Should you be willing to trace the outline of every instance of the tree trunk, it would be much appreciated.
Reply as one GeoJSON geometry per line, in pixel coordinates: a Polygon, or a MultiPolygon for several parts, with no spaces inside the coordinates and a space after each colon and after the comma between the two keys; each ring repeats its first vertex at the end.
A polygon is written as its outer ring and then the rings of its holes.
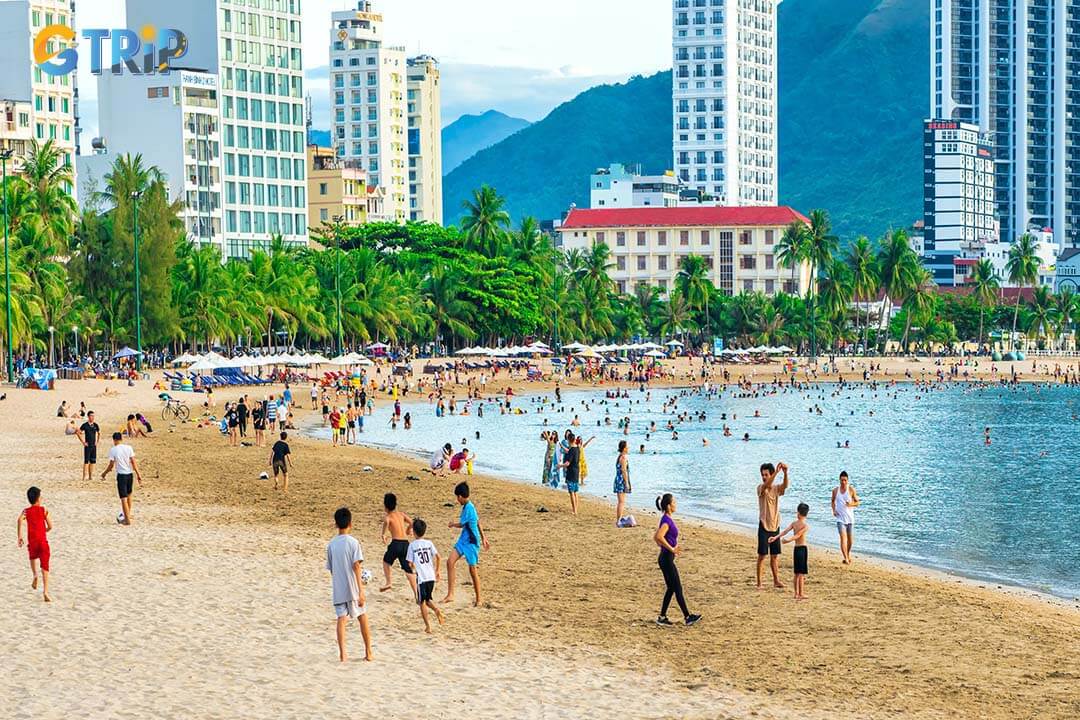
{"type": "MultiPolygon", "coordinates": [[[[1018,317],[1018,313],[1021,295],[1021,292],[1018,292],[1016,302],[1014,308],[1014,319],[1012,325],[1012,331],[1010,337],[1010,350],[1014,349],[1014,341],[1018,317]]],[[[1022,285],[1020,289],[1022,291],[1023,287],[1022,285]]]]}
{"type": "Polygon", "coordinates": [[[980,351],[983,343],[984,319],[984,310],[981,306],[980,309],[979,338],[977,352],[980,351]]]}

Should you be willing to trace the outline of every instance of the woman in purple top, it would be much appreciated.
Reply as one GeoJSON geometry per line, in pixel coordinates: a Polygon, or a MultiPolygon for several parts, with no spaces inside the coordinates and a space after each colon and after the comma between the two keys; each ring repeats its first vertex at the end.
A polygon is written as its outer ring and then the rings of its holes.
{"type": "Polygon", "coordinates": [[[672,494],[668,493],[656,499],[656,507],[663,513],[653,539],[660,548],[658,564],[663,574],[666,588],[657,624],[663,626],[669,626],[673,624],[666,615],[673,596],[683,612],[686,626],[692,625],[701,619],[700,614],[691,614],[687,608],[679,575],[674,559],[680,552],[678,541],[679,530],[673,518],[676,507],[675,499],[672,494]]]}

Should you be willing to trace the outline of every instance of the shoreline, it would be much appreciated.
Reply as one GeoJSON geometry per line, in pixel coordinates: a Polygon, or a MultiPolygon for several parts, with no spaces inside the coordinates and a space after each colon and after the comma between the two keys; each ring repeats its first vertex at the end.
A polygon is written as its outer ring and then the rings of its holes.
{"type": "MultiPolygon", "coordinates": [[[[893,557],[870,550],[859,549],[860,561],[869,562],[880,568],[946,583],[963,583],[973,588],[1002,594],[1007,596],[1052,604],[1067,609],[1080,611],[1080,597],[1068,597],[1021,584],[983,577],[932,564],[923,564],[893,557]]],[[[750,525],[723,518],[706,516],[682,511],[679,515],[700,526],[738,535],[752,542],[756,539],[755,529],[750,525]]],[[[481,470],[473,475],[447,475],[448,478],[460,478],[466,481],[471,477],[478,477],[542,489],[562,495],[561,491],[498,472],[481,470]]],[[[359,442],[349,446],[392,455],[403,460],[416,461],[422,468],[426,460],[423,455],[400,448],[368,443],[359,442]]],[[[310,432],[312,426],[320,422],[321,416],[308,410],[297,426],[297,432],[312,441],[330,442],[310,432]]],[[[809,542],[815,554],[823,554],[833,560],[841,555],[835,547],[809,542]]],[[[616,502],[605,494],[582,492],[580,497],[592,499],[614,510],[616,502]]],[[[655,510],[637,505],[629,498],[628,508],[643,512],[654,518],[659,516],[655,510]]],[[[409,403],[419,403],[424,401],[416,400],[409,403]]]]}

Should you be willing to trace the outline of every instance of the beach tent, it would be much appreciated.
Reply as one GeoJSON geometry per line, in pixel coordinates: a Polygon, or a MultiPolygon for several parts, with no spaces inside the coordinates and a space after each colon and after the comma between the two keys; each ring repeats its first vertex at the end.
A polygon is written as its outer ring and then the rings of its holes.
{"type": "Polygon", "coordinates": [[[186,365],[197,361],[200,357],[186,353],[185,353],[174,359],[170,362],[175,365],[186,365]]]}
{"type": "Polygon", "coordinates": [[[794,352],[793,348],[789,347],[785,345],[782,345],[774,349],[779,353],[789,353],[794,352]]]}
{"type": "Polygon", "coordinates": [[[129,347],[125,346],[114,355],[113,360],[134,357],[142,355],[142,353],[133,349],[129,347]]]}
{"type": "Polygon", "coordinates": [[[537,342],[530,345],[526,348],[530,353],[541,354],[546,354],[544,355],[552,354],[553,351],[546,345],[542,343],[537,342]]]}
{"type": "Polygon", "coordinates": [[[211,371],[220,367],[221,367],[220,362],[214,360],[211,358],[205,357],[198,360],[188,368],[190,371],[199,372],[211,371]]]}
{"type": "Polygon", "coordinates": [[[644,353],[644,357],[661,358],[665,358],[668,356],[664,352],[657,350],[651,350],[644,353]]]}
{"type": "Polygon", "coordinates": [[[315,364],[324,364],[328,363],[328,359],[320,353],[316,353],[309,356],[309,360],[315,364]]]}
{"type": "Polygon", "coordinates": [[[545,343],[541,341],[535,341],[528,346],[531,348],[535,348],[550,349],[550,346],[545,343]]]}
{"type": "Polygon", "coordinates": [[[664,344],[669,347],[682,347],[685,345],[677,340],[673,339],[664,344]]]}
{"type": "Polygon", "coordinates": [[[651,350],[663,350],[665,346],[650,342],[637,345],[634,349],[651,350]]]}
{"type": "Polygon", "coordinates": [[[575,342],[574,343],[564,344],[562,347],[563,350],[576,351],[587,349],[589,347],[581,343],[575,342]]]}
{"type": "Polygon", "coordinates": [[[574,357],[586,359],[602,359],[601,355],[591,348],[587,347],[581,350],[574,354],[574,357]]]}

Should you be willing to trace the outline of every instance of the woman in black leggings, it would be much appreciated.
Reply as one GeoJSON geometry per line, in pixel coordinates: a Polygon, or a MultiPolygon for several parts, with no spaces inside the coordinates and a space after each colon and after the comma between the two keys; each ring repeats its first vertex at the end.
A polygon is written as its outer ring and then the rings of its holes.
{"type": "Polygon", "coordinates": [[[660,548],[658,563],[664,577],[666,589],[657,623],[662,626],[669,626],[673,624],[666,616],[671,601],[674,596],[684,616],[687,627],[702,619],[699,614],[691,614],[687,608],[679,575],[674,559],[679,553],[678,540],[679,530],[672,516],[676,508],[674,497],[669,492],[656,499],[656,506],[663,514],[653,539],[660,548]]]}

